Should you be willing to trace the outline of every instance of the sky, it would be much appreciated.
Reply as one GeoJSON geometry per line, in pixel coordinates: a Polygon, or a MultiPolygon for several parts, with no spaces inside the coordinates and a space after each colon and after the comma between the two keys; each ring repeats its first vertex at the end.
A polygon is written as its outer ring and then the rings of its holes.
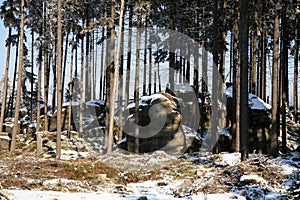
{"type": "MultiPolygon", "coordinates": [[[[7,52],[5,51],[7,51],[5,45],[5,41],[7,37],[8,32],[6,28],[5,30],[3,23],[3,20],[0,20],[0,53],[1,51],[0,60],[0,77],[3,77],[4,76],[6,60],[6,56],[7,52]]],[[[2,5],[2,0],[0,0],[0,1],[2,5]]]]}

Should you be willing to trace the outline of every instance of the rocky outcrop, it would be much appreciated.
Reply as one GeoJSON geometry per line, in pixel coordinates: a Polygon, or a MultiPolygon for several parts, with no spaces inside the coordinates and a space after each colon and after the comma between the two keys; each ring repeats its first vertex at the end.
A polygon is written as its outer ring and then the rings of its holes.
{"type": "Polygon", "coordinates": [[[184,150],[185,146],[185,137],[183,133],[182,129],[180,125],[181,120],[181,116],[179,102],[177,98],[167,93],[159,93],[149,96],[145,96],[140,99],[139,104],[139,112],[135,114],[135,103],[132,103],[127,106],[125,110],[126,117],[124,130],[127,141],[127,149],[131,152],[135,152],[136,142],[138,142],[139,147],[138,149],[139,153],[150,152],[158,150],[163,150],[169,153],[174,154],[180,153],[184,150]],[[139,134],[136,138],[135,132],[138,124],[139,134]],[[136,126],[135,121],[136,114],[138,117],[138,122],[136,126]]]}

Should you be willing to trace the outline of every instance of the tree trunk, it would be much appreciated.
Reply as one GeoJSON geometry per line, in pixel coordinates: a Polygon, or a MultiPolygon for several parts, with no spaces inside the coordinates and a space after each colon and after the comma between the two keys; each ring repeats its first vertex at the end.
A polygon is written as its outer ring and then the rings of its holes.
{"type": "Polygon", "coordinates": [[[294,111],[294,119],[297,124],[298,120],[298,113],[297,115],[298,109],[298,73],[299,55],[299,38],[300,40],[299,33],[299,28],[298,30],[299,24],[299,14],[297,14],[296,20],[295,37],[294,41],[295,45],[294,59],[294,95],[293,99],[294,111]]]}
{"type": "Polygon", "coordinates": [[[272,80],[272,127],[271,144],[271,148],[270,155],[277,157],[278,155],[278,132],[279,120],[277,116],[278,116],[278,68],[279,48],[279,19],[280,5],[280,1],[278,0],[277,1],[275,5],[275,9],[274,30],[274,40],[273,55],[273,59],[272,80]]]}
{"type": "Polygon", "coordinates": [[[0,132],[2,132],[3,123],[5,116],[6,102],[7,98],[8,82],[9,66],[10,58],[11,46],[11,42],[12,28],[10,27],[8,32],[8,36],[7,51],[6,64],[4,80],[3,96],[2,99],[1,113],[0,120],[0,132]]]}
{"type": "MultiPolygon", "coordinates": [[[[19,36],[17,39],[16,49],[15,62],[14,74],[13,81],[13,82],[11,98],[10,98],[9,102],[8,106],[9,105],[10,112],[9,116],[12,117],[14,108],[13,107],[14,105],[15,87],[17,75],[18,63],[20,41],[19,40],[19,36]]],[[[18,32],[19,34],[21,33],[19,32],[18,32]]]]}
{"type": "MultiPolygon", "coordinates": [[[[112,151],[112,147],[114,131],[114,113],[115,107],[116,95],[118,80],[119,66],[121,61],[120,57],[121,59],[120,53],[121,55],[120,49],[121,51],[121,44],[122,36],[121,38],[122,32],[123,22],[124,10],[124,6],[125,0],[122,0],[121,3],[121,10],[119,22],[118,36],[117,47],[116,63],[114,68],[114,75],[111,77],[113,78],[112,81],[113,81],[110,93],[111,97],[110,98],[110,112],[109,110],[110,115],[107,117],[109,117],[108,144],[107,149],[107,153],[111,153],[112,151]]],[[[112,0],[112,12],[113,16],[114,10],[113,6],[116,4],[115,0],[112,0]]]]}
{"type": "MultiPolygon", "coordinates": [[[[219,47],[219,43],[218,39],[219,33],[219,25],[218,20],[219,22],[218,4],[218,0],[214,0],[213,13],[213,25],[214,29],[213,34],[213,70],[212,75],[213,73],[212,82],[212,89],[213,87],[212,96],[212,111],[211,117],[212,115],[211,126],[212,142],[217,142],[218,138],[218,120],[219,122],[218,113],[218,104],[219,86],[219,81],[217,77],[218,77],[219,73],[218,69],[219,61],[219,53],[218,55],[219,47]]],[[[219,153],[219,148],[218,143],[214,144],[213,153],[219,153]]]]}
{"type": "MultiPolygon", "coordinates": [[[[30,121],[31,125],[33,123],[34,109],[33,105],[34,101],[33,102],[34,98],[33,95],[34,85],[34,81],[32,78],[31,85],[31,94],[30,111],[30,121]]],[[[31,53],[31,73],[33,76],[34,72],[34,32],[32,28],[31,33],[31,37],[32,35],[31,42],[32,40],[31,53]]],[[[0,122],[2,122],[1,120],[0,122]]]]}
{"type": "Polygon", "coordinates": [[[131,59],[131,50],[132,34],[132,30],[131,30],[133,23],[133,5],[130,4],[129,7],[129,26],[128,43],[127,60],[126,78],[125,93],[125,105],[128,105],[129,101],[129,97],[130,77],[131,59]]]}
{"type": "MultiPolygon", "coordinates": [[[[235,133],[235,144],[234,148],[235,152],[240,152],[240,118],[239,120],[240,112],[240,90],[239,86],[240,80],[239,82],[240,72],[240,68],[238,67],[239,63],[238,46],[238,16],[237,16],[234,21],[234,30],[233,53],[233,97],[232,124],[232,131],[234,135],[235,133]]],[[[235,1],[236,13],[238,10],[238,0],[235,1]]]]}
{"type": "Polygon", "coordinates": [[[58,46],[58,50],[57,48],[58,54],[58,62],[57,81],[58,79],[57,86],[57,128],[56,147],[56,155],[57,159],[60,159],[61,155],[61,138],[62,120],[61,122],[62,116],[62,55],[62,35],[62,22],[61,24],[62,16],[62,0],[58,0],[58,6],[57,31],[58,41],[57,39],[58,46]]]}
{"type": "MultiPolygon", "coordinates": [[[[115,77],[115,74],[118,73],[119,67],[119,62],[117,65],[114,61],[115,55],[114,57],[115,51],[115,26],[114,19],[110,26],[109,57],[109,62],[107,77],[108,81],[106,82],[109,83],[107,87],[108,88],[108,92],[107,97],[109,97],[107,100],[107,105],[108,111],[106,117],[107,115],[106,134],[106,141],[107,153],[111,153],[112,151],[113,140],[114,132],[114,113],[115,107],[116,93],[117,83],[118,77],[115,77]]],[[[112,0],[111,9],[111,17],[113,20],[115,17],[115,7],[116,1],[112,0]]],[[[120,53],[119,51],[116,53],[120,53]]],[[[118,56],[117,59],[118,61],[118,56]]]]}
{"type": "MultiPolygon", "coordinates": [[[[257,67],[257,31],[257,27],[255,27],[253,38],[253,51],[252,68],[252,77],[251,90],[252,94],[256,94],[256,83],[257,67]]],[[[257,0],[254,0],[253,6],[254,6],[253,22],[257,22],[257,17],[258,13],[256,5],[257,0]]]]}
{"type": "Polygon", "coordinates": [[[47,20],[46,16],[47,14],[46,7],[46,3],[44,3],[44,7],[43,11],[44,19],[43,17],[44,23],[43,22],[44,26],[43,34],[44,40],[44,71],[44,131],[48,131],[48,114],[47,116],[48,108],[48,87],[49,89],[48,80],[48,44],[47,44],[48,42],[46,38],[46,34],[47,30],[46,31],[47,20]]]}
{"type": "Polygon", "coordinates": [[[287,150],[286,141],[287,139],[286,134],[287,130],[286,121],[286,117],[288,102],[287,97],[288,99],[288,33],[286,25],[286,0],[283,1],[283,2],[281,14],[281,20],[282,28],[281,33],[282,31],[281,41],[282,39],[281,47],[280,66],[281,70],[281,74],[282,80],[281,78],[282,84],[282,119],[282,153],[286,154],[287,150]]]}
{"type": "Polygon", "coordinates": [[[135,135],[135,153],[139,153],[139,125],[138,127],[139,121],[139,114],[138,116],[139,110],[139,81],[140,63],[140,46],[141,34],[140,30],[141,26],[141,18],[140,14],[138,14],[137,19],[137,28],[138,28],[137,32],[136,51],[136,64],[135,83],[135,89],[134,93],[135,105],[135,122],[136,126],[135,131],[134,137],[135,135]]]}
{"type": "Polygon", "coordinates": [[[23,62],[24,56],[23,58],[24,40],[24,0],[21,0],[21,18],[20,37],[20,54],[19,61],[18,74],[17,93],[16,103],[14,117],[14,125],[12,135],[10,150],[12,153],[15,151],[16,141],[16,136],[19,131],[18,123],[19,121],[19,113],[21,101],[22,81],[23,66],[23,62]]]}
{"type": "Polygon", "coordinates": [[[62,77],[62,102],[64,101],[63,99],[64,95],[65,81],[66,72],[67,62],[68,48],[69,32],[67,32],[66,35],[65,45],[64,54],[63,68],[62,77]]]}
{"type": "Polygon", "coordinates": [[[239,33],[239,38],[240,60],[240,114],[239,118],[240,116],[241,148],[241,160],[243,161],[247,159],[249,155],[248,140],[248,32],[249,28],[248,17],[248,0],[240,0],[240,10],[239,33]]]}
{"type": "Polygon", "coordinates": [[[74,83],[73,82],[73,71],[74,55],[75,46],[74,39],[74,34],[73,32],[72,41],[72,45],[71,43],[72,49],[71,54],[71,58],[70,63],[71,61],[70,70],[70,78],[69,85],[70,83],[69,90],[70,96],[68,110],[68,131],[71,131],[72,130],[71,126],[72,122],[72,103],[73,87],[74,83]]]}
{"type": "MultiPolygon", "coordinates": [[[[147,45],[148,33],[149,32],[145,31],[144,49],[144,64],[143,79],[143,96],[147,95],[147,77],[146,79],[147,71],[147,45]]],[[[146,20],[145,28],[146,26],[147,28],[147,16],[145,20],[146,20]]]]}

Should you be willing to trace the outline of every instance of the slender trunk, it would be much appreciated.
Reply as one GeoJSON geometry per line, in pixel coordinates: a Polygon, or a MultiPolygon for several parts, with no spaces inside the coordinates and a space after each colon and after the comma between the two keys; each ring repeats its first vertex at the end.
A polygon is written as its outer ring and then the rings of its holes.
{"type": "MultiPolygon", "coordinates": [[[[90,81],[91,77],[89,77],[90,73],[89,75],[90,67],[91,67],[89,62],[90,60],[90,35],[89,31],[86,31],[85,36],[86,36],[85,49],[86,53],[85,54],[86,59],[85,60],[85,87],[84,85],[85,93],[85,101],[87,101],[91,99],[91,88],[90,81]]],[[[89,26],[90,21],[89,16],[90,8],[89,10],[90,3],[89,5],[89,0],[87,0],[85,5],[85,9],[86,15],[85,13],[86,19],[86,28],[90,27],[89,26]]]]}
{"type": "MultiPolygon", "coordinates": [[[[252,71],[251,92],[254,94],[256,94],[256,83],[257,67],[257,31],[258,33],[257,28],[256,26],[254,31],[253,38],[253,48],[252,71]]],[[[256,4],[257,0],[254,0],[253,6],[254,6],[253,22],[257,22],[258,11],[257,10],[256,4]]]]}
{"type": "Polygon", "coordinates": [[[58,79],[57,86],[57,128],[56,147],[56,155],[57,159],[60,159],[61,155],[61,138],[62,120],[61,122],[62,116],[62,55],[62,40],[62,22],[61,24],[62,16],[62,0],[58,0],[58,9],[57,28],[57,32],[58,40],[57,39],[58,46],[58,62],[57,81],[58,79]]]}
{"type": "MultiPolygon", "coordinates": [[[[113,81],[112,86],[110,101],[110,109],[109,114],[110,112],[109,121],[109,131],[108,142],[107,153],[111,153],[112,151],[112,147],[114,128],[114,114],[116,97],[116,93],[118,80],[119,66],[121,61],[120,56],[121,52],[120,51],[121,47],[121,43],[122,37],[121,38],[123,24],[124,8],[125,0],[122,0],[121,3],[121,10],[119,22],[118,38],[117,45],[117,50],[116,61],[113,78],[112,81],[113,81]]],[[[112,0],[113,3],[112,8],[112,16],[114,16],[114,10],[113,6],[115,5],[115,0],[112,0]]]]}
{"type": "Polygon", "coordinates": [[[63,97],[65,85],[66,68],[67,64],[68,47],[69,37],[69,32],[67,32],[66,37],[65,45],[64,54],[63,69],[62,76],[62,103],[63,101],[63,97]]]}
{"type": "Polygon", "coordinates": [[[131,30],[133,23],[133,5],[129,5],[129,26],[128,43],[127,60],[126,78],[125,93],[125,105],[128,105],[129,100],[129,96],[130,78],[131,58],[131,52],[132,34],[132,30],[131,30]]]}
{"type": "Polygon", "coordinates": [[[44,16],[43,20],[44,20],[43,26],[44,47],[44,53],[43,58],[44,56],[44,131],[48,131],[48,114],[47,116],[48,108],[48,71],[48,48],[46,36],[47,21],[46,14],[46,3],[44,3],[44,7],[43,12],[44,16]]]}
{"type": "MultiPolygon", "coordinates": [[[[83,133],[83,106],[84,92],[83,87],[84,89],[84,38],[82,38],[81,43],[81,62],[80,79],[80,104],[79,121],[79,133],[83,133]]],[[[84,20],[82,23],[84,24],[84,20]]]]}
{"type": "Polygon", "coordinates": [[[281,38],[282,40],[281,51],[280,64],[282,75],[282,153],[286,153],[287,152],[287,148],[286,144],[287,140],[286,133],[287,132],[286,117],[288,102],[288,62],[288,33],[286,25],[286,0],[283,1],[282,10],[281,22],[282,26],[282,34],[281,38]]]}
{"type": "Polygon", "coordinates": [[[4,80],[3,96],[2,99],[1,113],[0,120],[0,132],[2,132],[2,126],[5,116],[5,112],[7,96],[8,84],[9,65],[10,60],[11,44],[11,40],[10,40],[12,33],[12,28],[9,28],[8,35],[7,51],[6,64],[4,80]]]}
{"type": "MultiPolygon", "coordinates": [[[[147,71],[147,45],[148,33],[149,32],[145,31],[144,49],[144,64],[143,79],[143,96],[147,95],[147,77],[146,79],[147,71]]],[[[145,27],[147,27],[147,16],[146,19],[146,23],[145,27]]]]}
{"type": "Polygon", "coordinates": [[[24,0],[21,0],[21,18],[20,37],[20,55],[19,62],[18,75],[17,94],[15,111],[14,116],[14,125],[12,135],[10,150],[12,153],[15,151],[16,141],[16,136],[19,131],[19,125],[18,127],[19,117],[19,113],[21,101],[22,82],[23,64],[23,59],[24,39],[24,0]]]}
{"type": "Polygon", "coordinates": [[[19,48],[20,44],[19,37],[17,39],[16,49],[15,62],[14,74],[13,81],[12,92],[9,104],[10,113],[9,116],[11,117],[13,116],[14,104],[15,92],[17,73],[18,66],[19,52],[19,48]]]}
{"type": "MultiPolygon", "coordinates": [[[[149,74],[148,80],[149,78],[148,91],[149,95],[153,94],[152,93],[152,49],[150,45],[149,52],[149,72],[148,76],[149,74]]],[[[151,31],[150,33],[150,42],[151,40],[151,31]]]]}
{"type": "Polygon", "coordinates": [[[280,2],[281,1],[277,0],[275,7],[274,31],[274,40],[273,55],[273,59],[272,80],[272,126],[271,145],[271,149],[270,153],[272,156],[277,157],[278,155],[278,134],[279,120],[277,116],[278,116],[278,68],[279,48],[279,18],[280,6],[280,2]]]}
{"type": "MultiPolygon", "coordinates": [[[[37,94],[38,92],[37,106],[37,110],[36,131],[39,131],[41,123],[40,120],[41,112],[41,96],[42,80],[42,46],[39,47],[38,64],[38,89],[37,94]]],[[[39,34],[41,36],[43,35],[43,31],[42,27],[40,27],[39,34]]]]}
{"type": "Polygon", "coordinates": [[[69,90],[70,96],[68,110],[68,131],[70,131],[73,129],[71,128],[72,122],[72,103],[73,87],[74,83],[73,82],[73,71],[74,55],[74,45],[75,47],[74,40],[74,35],[73,33],[72,40],[72,45],[71,43],[72,49],[71,54],[71,58],[70,63],[71,61],[70,70],[70,78],[69,85],[70,83],[69,90]]]}
{"type": "MultiPolygon", "coordinates": [[[[104,57],[105,59],[104,52],[104,42],[102,42],[101,47],[101,56],[100,61],[101,59],[100,63],[101,61],[100,74],[100,84],[99,82],[100,86],[99,85],[100,89],[99,87],[100,96],[100,99],[104,99],[104,87],[103,78],[104,62],[104,57]]],[[[104,38],[105,34],[105,29],[103,26],[102,31],[102,37],[100,38],[104,38]]]]}
{"type": "MultiPolygon", "coordinates": [[[[140,31],[141,23],[140,15],[138,15],[137,24],[137,28],[138,28],[137,32],[136,51],[136,64],[135,83],[135,90],[134,94],[135,104],[135,124],[139,124],[139,85],[139,81],[140,63],[140,45],[141,35],[140,31]]],[[[135,131],[135,153],[139,153],[139,126],[136,126],[135,131]]]]}
{"type": "MultiPolygon", "coordinates": [[[[218,71],[219,57],[218,53],[219,49],[219,43],[218,39],[219,33],[219,22],[218,24],[219,19],[218,6],[218,1],[214,0],[213,13],[214,16],[213,21],[214,32],[213,33],[213,61],[213,70],[212,75],[213,73],[212,82],[212,89],[213,87],[212,96],[212,115],[211,126],[212,142],[216,142],[218,139],[218,119],[219,121],[218,114],[218,98],[219,90],[218,85],[219,87],[219,82],[217,78],[219,73],[218,71]]],[[[214,144],[213,153],[219,153],[219,151],[218,144],[214,144]]]]}
{"type": "Polygon", "coordinates": [[[241,160],[243,161],[247,159],[249,155],[248,140],[248,32],[249,28],[248,17],[248,0],[240,0],[240,10],[239,33],[239,38],[240,60],[240,117],[240,123],[241,139],[240,137],[241,145],[241,160]]]}
{"type": "MultiPolygon", "coordinates": [[[[175,58],[175,48],[174,43],[175,45],[174,36],[172,36],[173,32],[171,32],[170,42],[169,63],[169,78],[170,90],[173,91],[174,91],[174,76],[175,58]]],[[[170,23],[170,29],[175,31],[176,21],[176,10],[175,3],[171,3],[172,8],[170,23]]]]}
{"type": "MultiPolygon", "coordinates": [[[[120,79],[119,84],[119,89],[118,93],[119,97],[119,124],[118,141],[122,140],[123,134],[123,109],[122,111],[123,106],[123,102],[124,82],[124,44],[124,35],[122,32],[121,40],[120,54],[118,59],[120,59],[120,66],[119,75],[120,79]]],[[[121,17],[120,19],[122,22],[122,27],[120,27],[123,33],[124,29],[124,22],[125,24],[124,16],[124,12],[121,20],[121,17]]],[[[120,8],[123,9],[124,11],[124,8],[120,8]]]]}
{"type": "MultiPolygon", "coordinates": [[[[31,84],[31,94],[30,111],[30,122],[32,125],[33,121],[34,109],[33,105],[34,101],[33,102],[34,98],[33,94],[34,86],[34,81],[32,77],[31,84]]],[[[33,76],[34,70],[34,32],[32,28],[31,33],[31,37],[32,35],[31,42],[32,40],[31,53],[31,73],[33,76]]],[[[0,122],[2,122],[1,120],[0,122]]]]}
{"type": "MultiPolygon", "coordinates": [[[[108,85],[107,104],[107,121],[106,128],[107,126],[106,137],[106,141],[107,153],[111,153],[112,151],[113,140],[114,132],[114,115],[115,105],[116,95],[117,81],[118,77],[115,77],[115,74],[118,73],[119,65],[114,62],[115,56],[115,25],[114,20],[110,26],[109,58],[109,64],[107,76],[108,82],[107,80],[108,85]]],[[[116,1],[112,0],[111,9],[111,19],[115,19],[115,7],[116,1]]],[[[116,52],[119,53],[121,52],[116,52]]]]}
{"type": "Polygon", "coordinates": [[[293,99],[294,111],[294,119],[297,124],[298,121],[298,114],[297,116],[298,108],[298,73],[299,55],[299,28],[298,30],[299,24],[299,15],[297,15],[296,20],[295,37],[294,41],[295,45],[294,60],[294,95],[293,99]]]}

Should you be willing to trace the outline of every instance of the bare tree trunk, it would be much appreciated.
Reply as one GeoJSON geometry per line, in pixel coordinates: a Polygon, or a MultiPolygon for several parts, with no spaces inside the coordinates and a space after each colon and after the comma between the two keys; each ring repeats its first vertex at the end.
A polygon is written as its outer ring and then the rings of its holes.
{"type": "Polygon", "coordinates": [[[2,132],[2,125],[4,120],[5,114],[6,103],[7,97],[8,83],[9,65],[10,60],[11,44],[11,40],[10,40],[12,33],[12,28],[9,28],[8,36],[7,51],[6,64],[4,80],[3,96],[2,99],[1,113],[0,120],[0,132],[2,132]]]}
{"type": "Polygon", "coordinates": [[[44,26],[43,29],[44,29],[43,33],[44,41],[44,131],[47,131],[48,129],[48,114],[47,116],[48,108],[48,72],[48,48],[46,36],[46,27],[47,21],[46,23],[47,18],[46,17],[47,13],[46,8],[46,3],[44,3],[43,13],[44,17],[43,16],[44,24],[43,22],[44,26]]]}
{"type": "Polygon", "coordinates": [[[19,130],[18,121],[19,123],[19,113],[21,101],[22,82],[23,64],[23,59],[24,39],[24,0],[21,0],[21,18],[20,37],[20,53],[19,62],[18,75],[17,92],[17,96],[15,109],[14,118],[14,125],[13,129],[11,142],[10,151],[12,154],[15,150],[16,142],[16,137],[17,133],[19,130]]]}
{"type": "MultiPolygon", "coordinates": [[[[30,113],[30,122],[32,125],[33,121],[34,111],[33,105],[33,101],[34,97],[33,98],[34,82],[32,78],[31,85],[31,95],[30,110],[31,108],[30,113]]],[[[33,76],[34,70],[34,32],[32,28],[31,33],[31,37],[32,35],[31,42],[32,40],[31,53],[31,73],[33,76]]],[[[1,119],[0,122],[2,122],[1,119]]]]}
{"type": "MultiPolygon", "coordinates": [[[[257,64],[257,31],[258,33],[256,26],[255,29],[253,37],[253,52],[252,69],[252,79],[251,92],[254,94],[256,94],[256,89],[257,67],[256,68],[257,64]]],[[[253,22],[257,22],[257,17],[258,13],[256,5],[257,0],[254,0],[253,6],[254,6],[253,22]]]]}
{"type": "Polygon", "coordinates": [[[126,78],[125,93],[125,105],[128,105],[129,100],[129,96],[130,78],[131,58],[131,50],[132,34],[132,30],[131,30],[133,23],[133,5],[130,4],[129,7],[129,26],[128,43],[127,60],[126,78]]]}
{"type": "Polygon", "coordinates": [[[65,84],[66,69],[67,63],[68,48],[69,38],[69,32],[67,32],[66,35],[65,47],[64,52],[63,70],[62,75],[62,101],[63,103],[63,99],[65,84]]]}
{"type": "MultiPolygon", "coordinates": [[[[212,75],[213,73],[212,82],[212,89],[213,87],[212,96],[212,114],[213,120],[211,120],[211,134],[212,142],[214,142],[218,140],[218,130],[217,123],[219,119],[218,116],[218,106],[219,82],[217,78],[219,73],[218,71],[219,57],[218,53],[219,49],[219,43],[218,39],[219,33],[219,25],[218,20],[219,22],[218,5],[218,0],[214,0],[213,9],[213,16],[214,14],[213,23],[214,30],[213,35],[213,42],[214,40],[213,49],[213,70],[212,75]]],[[[215,144],[213,149],[213,153],[219,153],[219,149],[218,144],[215,144]]]]}
{"type": "Polygon", "coordinates": [[[243,161],[247,159],[249,155],[248,140],[248,33],[249,28],[248,15],[248,0],[240,0],[240,10],[239,33],[239,38],[240,60],[240,100],[241,98],[240,105],[240,116],[241,146],[241,160],[243,161]]]}
{"type": "MultiPolygon", "coordinates": [[[[147,45],[148,33],[149,32],[145,31],[144,49],[144,64],[143,79],[143,96],[147,95],[147,77],[146,79],[147,71],[147,45]]],[[[146,23],[145,27],[147,27],[147,16],[146,19],[146,23]]]]}
{"type": "Polygon", "coordinates": [[[282,84],[282,134],[282,153],[286,153],[287,152],[287,148],[286,144],[287,140],[286,134],[287,130],[286,121],[286,115],[287,111],[286,111],[288,104],[288,99],[287,101],[288,95],[288,33],[286,25],[286,0],[283,1],[283,2],[281,14],[282,34],[281,38],[282,40],[281,45],[281,49],[280,66],[282,74],[282,80],[281,78],[282,84]]]}
{"type": "Polygon", "coordinates": [[[72,43],[71,47],[72,46],[71,56],[70,75],[70,81],[69,85],[70,83],[69,90],[70,96],[68,110],[68,131],[71,131],[72,130],[71,126],[72,122],[72,103],[73,87],[74,83],[73,82],[73,70],[74,54],[75,46],[74,39],[74,35],[73,33],[72,39],[72,43]]]}
{"type": "MultiPolygon", "coordinates": [[[[9,101],[9,106],[8,104],[10,111],[10,112],[9,116],[12,117],[13,113],[14,100],[15,96],[15,89],[17,74],[18,65],[19,53],[20,40],[18,36],[17,41],[16,48],[15,63],[14,74],[13,81],[12,92],[11,97],[9,101]]],[[[21,33],[19,32],[18,32],[19,34],[21,33]]]]}
{"type": "Polygon", "coordinates": [[[139,114],[138,116],[139,110],[139,82],[140,64],[140,46],[141,34],[140,30],[141,26],[141,18],[140,14],[138,14],[137,19],[137,26],[138,30],[137,31],[136,50],[136,64],[135,83],[135,89],[134,93],[135,105],[135,124],[137,125],[135,129],[135,135],[134,133],[135,139],[135,153],[139,153],[139,125],[138,127],[139,121],[139,114]]]}
{"type": "Polygon", "coordinates": [[[278,68],[279,48],[279,19],[280,5],[280,1],[278,0],[277,1],[275,5],[275,9],[274,30],[274,40],[273,55],[273,59],[272,80],[272,127],[271,144],[271,148],[270,155],[277,157],[278,155],[278,128],[279,124],[278,113],[278,68]]]}
{"type": "Polygon", "coordinates": [[[298,116],[297,111],[298,113],[298,73],[299,55],[299,39],[300,41],[299,33],[299,29],[296,27],[299,27],[299,14],[297,14],[296,20],[295,37],[294,41],[295,45],[294,59],[294,93],[293,101],[294,107],[294,119],[297,124],[298,120],[298,116]]]}
{"type": "Polygon", "coordinates": [[[62,22],[61,24],[62,17],[62,0],[58,0],[58,16],[57,21],[58,19],[57,26],[57,31],[58,41],[57,39],[58,45],[58,62],[57,81],[58,79],[57,86],[57,129],[56,148],[56,155],[57,159],[60,159],[61,155],[61,138],[62,120],[61,122],[62,116],[62,55],[63,57],[62,52],[62,22]]]}
{"type": "MultiPolygon", "coordinates": [[[[110,115],[108,116],[109,118],[109,133],[108,140],[107,153],[111,153],[112,151],[112,146],[114,130],[114,114],[116,97],[116,93],[118,81],[118,77],[120,61],[121,61],[120,56],[121,43],[122,37],[121,38],[123,24],[124,8],[125,0],[122,0],[121,3],[121,10],[119,22],[118,36],[117,47],[116,63],[115,65],[114,74],[112,78],[113,83],[112,84],[112,89],[110,92],[111,97],[110,98],[110,112],[109,110],[110,115]]],[[[115,4],[115,0],[112,0],[113,4],[112,6],[116,5],[115,4]]],[[[114,9],[112,9],[112,15],[114,13],[114,9]]]]}
{"type": "MultiPolygon", "coordinates": [[[[107,76],[108,82],[107,80],[108,85],[107,104],[108,111],[106,117],[107,117],[106,132],[106,141],[107,153],[111,153],[112,151],[113,142],[114,130],[114,115],[116,96],[117,83],[118,77],[115,77],[115,74],[119,75],[118,74],[119,67],[119,63],[117,65],[114,61],[115,55],[115,48],[114,50],[115,44],[115,25],[114,20],[110,26],[109,58],[109,64],[107,76]]],[[[115,19],[115,7],[116,1],[112,0],[111,9],[111,19],[115,19]]],[[[120,47],[117,52],[118,55],[120,49],[120,47]]],[[[119,59],[117,56],[117,60],[119,59]]]]}

